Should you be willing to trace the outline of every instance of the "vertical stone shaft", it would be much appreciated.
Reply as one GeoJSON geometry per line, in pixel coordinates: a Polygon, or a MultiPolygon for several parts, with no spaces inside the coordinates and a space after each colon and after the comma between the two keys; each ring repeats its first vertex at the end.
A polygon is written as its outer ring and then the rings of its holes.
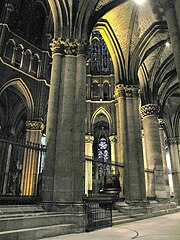
{"type": "MultiPolygon", "coordinates": [[[[114,135],[113,135],[109,137],[111,148],[111,161],[113,164],[118,163],[117,160],[117,154],[116,150],[117,152],[116,148],[117,150],[116,144],[117,146],[117,137],[114,135]]],[[[114,174],[118,173],[119,170],[121,170],[117,167],[113,166],[111,168],[111,173],[114,174]]]]}
{"type": "Polygon", "coordinates": [[[47,122],[46,137],[46,145],[47,147],[44,167],[43,178],[43,201],[46,202],[52,202],[53,200],[54,178],[54,172],[56,153],[56,138],[57,134],[58,114],[59,99],[60,91],[61,76],[62,68],[62,57],[63,59],[61,43],[57,40],[53,40],[52,45],[52,52],[53,50],[52,59],[52,66],[51,77],[50,88],[48,106],[47,122]]]}
{"type": "MultiPolygon", "coordinates": [[[[71,51],[66,54],[64,61],[64,65],[62,78],[61,91],[61,95],[59,103],[58,114],[57,138],[56,143],[56,156],[54,180],[54,202],[73,202],[73,174],[74,170],[73,159],[73,146],[74,142],[73,141],[74,129],[75,93],[76,66],[76,58],[71,51]]],[[[67,46],[70,51],[72,46],[67,46]]]]}
{"type": "Polygon", "coordinates": [[[173,182],[174,194],[176,200],[180,205],[180,166],[178,152],[177,139],[175,138],[169,138],[170,150],[171,163],[172,171],[173,182]]]}
{"type": "Polygon", "coordinates": [[[166,154],[165,146],[164,135],[164,130],[163,132],[164,124],[165,124],[163,119],[161,118],[158,119],[159,123],[159,128],[160,142],[161,146],[162,158],[163,165],[164,175],[166,187],[166,194],[169,199],[170,196],[170,189],[168,177],[167,167],[166,154]]]}
{"type": "Polygon", "coordinates": [[[121,191],[120,196],[126,195],[128,194],[125,189],[129,184],[129,180],[126,173],[128,170],[128,163],[127,154],[128,150],[127,139],[127,116],[126,107],[125,92],[124,85],[120,84],[117,84],[115,88],[115,97],[117,101],[116,107],[117,131],[118,151],[118,163],[124,164],[124,168],[125,169],[121,168],[120,175],[120,181],[122,193],[121,191]]]}
{"type": "MultiPolygon", "coordinates": [[[[164,7],[167,23],[170,36],[171,44],[172,44],[172,48],[174,56],[175,63],[177,72],[177,75],[180,83],[180,40],[179,42],[180,37],[180,33],[176,16],[176,13],[174,3],[170,0],[166,0],[164,4],[164,7]]],[[[178,16],[178,20],[179,18],[178,14],[180,13],[178,12],[177,16],[178,16]]]]}
{"type": "Polygon", "coordinates": [[[148,192],[149,197],[156,197],[160,199],[162,198],[166,198],[165,184],[163,168],[162,159],[161,147],[160,143],[159,128],[158,121],[157,117],[159,109],[157,105],[153,104],[149,104],[141,107],[141,111],[143,119],[144,134],[145,142],[145,146],[147,154],[147,163],[148,167],[150,170],[154,170],[154,176],[153,174],[149,172],[148,181],[148,188],[149,186],[148,192]]]}
{"type": "MultiPolygon", "coordinates": [[[[74,185],[73,192],[74,190],[73,197],[74,201],[82,201],[82,197],[84,193],[85,188],[84,190],[85,181],[84,183],[85,173],[85,128],[86,106],[86,44],[83,42],[78,42],[77,60],[76,81],[75,104],[75,112],[74,135],[74,150],[73,148],[74,154],[74,185]]],[[[92,190],[92,169],[90,173],[89,171],[89,176],[91,175],[90,180],[89,178],[90,188],[89,190],[92,190]]],[[[93,168],[89,167],[89,170],[93,168]]],[[[91,164],[92,166],[92,161],[91,164]]]]}
{"type": "MultiPolygon", "coordinates": [[[[21,194],[24,196],[32,196],[36,195],[38,178],[39,155],[39,152],[32,148],[26,148],[24,153],[24,157],[22,173],[21,190],[21,194]]],[[[45,126],[41,123],[43,122],[35,121],[27,121],[26,124],[27,129],[26,134],[26,141],[29,142],[37,144],[41,144],[42,131],[44,127],[45,126]]]]}
{"type": "Polygon", "coordinates": [[[137,161],[139,177],[139,189],[140,191],[139,196],[141,200],[145,200],[146,199],[146,195],[145,176],[144,163],[143,152],[142,137],[141,122],[139,104],[139,90],[138,86],[134,86],[132,87],[133,95],[133,100],[134,118],[134,124],[135,136],[134,143],[136,143],[136,147],[135,149],[137,153],[136,155],[137,157],[136,161],[137,161]]]}
{"type": "MultiPolygon", "coordinates": [[[[85,194],[88,195],[88,192],[89,190],[92,191],[92,161],[86,161],[85,164],[85,194]]],[[[93,154],[93,143],[94,137],[90,135],[86,135],[85,138],[85,155],[91,158],[92,158],[93,154]]]]}

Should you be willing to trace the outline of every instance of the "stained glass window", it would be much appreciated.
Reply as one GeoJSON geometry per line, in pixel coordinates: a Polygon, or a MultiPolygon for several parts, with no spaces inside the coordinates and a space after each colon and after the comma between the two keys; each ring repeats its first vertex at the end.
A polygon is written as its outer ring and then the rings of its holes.
{"type": "Polygon", "coordinates": [[[99,31],[95,31],[92,33],[91,50],[91,73],[97,73],[95,74],[101,73],[99,74],[105,73],[103,74],[110,73],[110,55],[107,47],[105,42],[102,37],[99,31]]]}
{"type": "Polygon", "coordinates": [[[103,176],[107,175],[106,174],[109,170],[109,166],[107,164],[103,164],[106,163],[109,159],[109,155],[108,148],[107,140],[103,137],[101,137],[99,141],[98,148],[98,159],[102,161],[103,162],[105,163],[99,163],[98,164],[98,172],[99,177],[103,176]]]}

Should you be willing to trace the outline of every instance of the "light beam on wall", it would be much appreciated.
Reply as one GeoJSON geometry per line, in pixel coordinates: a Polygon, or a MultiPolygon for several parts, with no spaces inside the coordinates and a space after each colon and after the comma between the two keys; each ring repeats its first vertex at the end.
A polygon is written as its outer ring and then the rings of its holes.
{"type": "Polygon", "coordinates": [[[144,3],[146,1],[144,0],[133,0],[139,5],[140,5],[144,3]]]}

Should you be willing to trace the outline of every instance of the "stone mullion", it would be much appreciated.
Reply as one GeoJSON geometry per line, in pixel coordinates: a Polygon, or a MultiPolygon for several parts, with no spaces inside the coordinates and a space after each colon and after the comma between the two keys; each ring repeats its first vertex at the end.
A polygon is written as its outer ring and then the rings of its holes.
{"type": "Polygon", "coordinates": [[[134,123],[135,137],[134,141],[136,144],[136,148],[135,148],[137,159],[136,158],[138,168],[139,180],[139,186],[140,192],[139,194],[140,200],[145,200],[146,198],[146,192],[145,179],[144,162],[143,153],[142,138],[141,125],[141,121],[139,107],[139,90],[138,86],[132,86],[133,98],[134,119],[134,123]]]}
{"type": "Polygon", "coordinates": [[[170,138],[168,139],[170,147],[171,164],[172,170],[173,184],[175,200],[180,204],[180,166],[178,152],[177,139],[175,138],[170,138]]]}
{"type": "MultiPolygon", "coordinates": [[[[174,56],[175,64],[176,65],[177,75],[180,82],[180,40],[179,42],[180,37],[180,33],[178,23],[176,16],[178,16],[179,13],[176,15],[175,7],[173,2],[171,1],[173,0],[166,0],[163,4],[166,17],[169,33],[172,46],[172,48],[174,56]]],[[[179,17],[178,18],[179,20],[179,17]]]]}
{"type": "Polygon", "coordinates": [[[127,117],[126,106],[125,93],[125,89],[123,85],[122,84],[118,84],[115,88],[115,97],[117,101],[116,107],[117,131],[118,151],[118,163],[124,164],[124,170],[122,167],[120,170],[120,177],[121,191],[120,196],[123,197],[125,192],[126,197],[128,193],[125,189],[129,184],[129,181],[127,173],[128,173],[128,158],[127,154],[128,150],[127,137],[127,117]]]}
{"type": "MultiPolygon", "coordinates": [[[[73,200],[81,202],[82,201],[82,197],[84,193],[84,187],[85,165],[84,167],[85,159],[85,128],[86,106],[86,52],[87,44],[84,42],[77,42],[78,47],[77,52],[77,59],[76,76],[76,80],[75,103],[75,109],[74,136],[74,150],[73,148],[74,156],[74,177],[73,184],[74,182],[73,193],[73,200]]],[[[89,173],[89,185],[90,189],[88,190],[92,190],[92,169],[89,173]]],[[[92,168],[91,166],[89,169],[92,168]]]]}
{"type": "Polygon", "coordinates": [[[170,189],[168,175],[167,168],[166,153],[165,147],[164,134],[163,127],[164,129],[164,120],[159,118],[158,120],[159,122],[159,126],[160,142],[161,146],[162,158],[163,165],[164,175],[166,187],[166,192],[168,199],[170,196],[170,189]]]}
{"type": "Polygon", "coordinates": [[[148,188],[149,197],[155,197],[159,199],[165,199],[166,197],[165,184],[164,174],[163,170],[162,157],[160,141],[159,130],[159,126],[157,117],[159,109],[157,105],[153,104],[149,104],[141,107],[141,111],[143,119],[144,134],[145,142],[145,146],[147,154],[147,160],[148,168],[153,171],[154,171],[154,174],[150,173],[149,174],[148,188]]]}

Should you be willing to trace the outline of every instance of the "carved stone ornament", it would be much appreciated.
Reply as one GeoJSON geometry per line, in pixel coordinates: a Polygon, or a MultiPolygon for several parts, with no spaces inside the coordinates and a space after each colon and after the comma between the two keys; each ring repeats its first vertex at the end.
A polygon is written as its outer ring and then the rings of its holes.
{"type": "Polygon", "coordinates": [[[115,86],[115,94],[114,94],[116,99],[120,98],[124,98],[125,96],[125,89],[124,84],[119,84],[115,86]]]}
{"type": "Polygon", "coordinates": [[[32,130],[36,130],[43,131],[44,127],[44,124],[42,122],[38,121],[34,121],[28,120],[30,121],[26,121],[26,129],[32,130]]]}
{"type": "Polygon", "coordinates": [[[147,117],[145,116],[156,115],[156,117],[159,113],[159,106],[155,104],[148,104],[141,107],[141,112],[142,118],[147,117]]]}
{"type": "Polygon", "coordinates": [[[93,144],[94,138],[94,136],[90,135],[86,135],[85,138],[85,143],[89,143],[93,144]]]}
{"type": "Polygon", "coordinates": [[[130,86],[126,86],[125,93],[126,91],[126,97],[128,98],[132,98],[133,96],[133,92],[131,87],[130,86]]]}
{"type": "Polygon", "coordinates": [[[165,123],[164,119],[160,118],[158,120],[159,124],[159,128],[162,129],[164,128],[165,123]]]}
{"type": "Polygon", "coordinates": [[[168,138],[169,145],[170,144],[177,144],[178,142],[178,138],[174,138],[176,137],[172,138],[168,138]]]}
{"type": "Polygon", "coordinates": [[[113,135],[111,136],[109,136],[110,143],[113,144],[111,143],[116,143],[117,141],[117,136],[113,135]]]}
{"type": "Polygon", "coordinates": [[[59,53],[59,54],[63,54],[64,50],[63,52],[64,45],[64,41],[63,40],[58,38],[59,39],[53,39],[51,43],[50,44],[50,48],[52,52],[52,54],[59,53]]]}

